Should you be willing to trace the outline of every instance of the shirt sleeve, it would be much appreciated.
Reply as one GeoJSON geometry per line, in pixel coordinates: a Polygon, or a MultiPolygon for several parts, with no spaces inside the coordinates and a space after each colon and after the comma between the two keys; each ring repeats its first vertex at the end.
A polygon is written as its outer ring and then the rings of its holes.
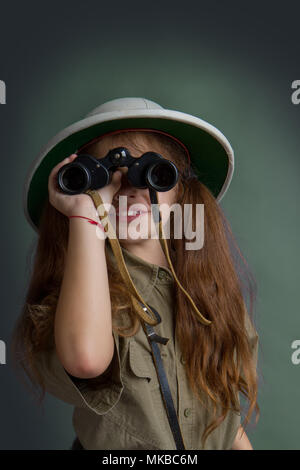
{"type": "Polygon", "coordinates": [[[36,362],[36,366],[44,379],[46,391],[57,398],[76,407],[87,408],[100,415],[105,414],[119,402],[123,388],[123,384],[121,378],[121,371],[120,348],[119,335],[113,331],[114,343],[114,354],[111,363],[104,373],[94,378],[87,379],[74,377],[65,370],[59,359],[55,348],[41,353],[36,362]]]}

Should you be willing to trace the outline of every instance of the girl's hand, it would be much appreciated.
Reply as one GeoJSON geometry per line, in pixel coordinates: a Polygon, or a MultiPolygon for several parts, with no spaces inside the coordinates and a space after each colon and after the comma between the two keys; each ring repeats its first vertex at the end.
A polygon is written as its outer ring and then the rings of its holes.
{"type": "MultiPolygon", "coordinates": [[[[95,213],[95,207],[92,199],[89,195],[84,193],[73,195],[69,195],[62,192],[58,185],[57,176],[59,169],[66,164],[73,162],[76,158],[78,154],[73,154],[63,160],[54,167],[51,172],[48,179],[48,185],[49,201],[58,211],[67,216],[74,215],[79,215],[88,216],[95,213]]],[[[99,194],[104,204],[107,203],[111,204],[113,197],[120,188],[121,185],[122,173],[119,169],[113,173],[111,183],[100,189],[96,190],[99,194]]]]}

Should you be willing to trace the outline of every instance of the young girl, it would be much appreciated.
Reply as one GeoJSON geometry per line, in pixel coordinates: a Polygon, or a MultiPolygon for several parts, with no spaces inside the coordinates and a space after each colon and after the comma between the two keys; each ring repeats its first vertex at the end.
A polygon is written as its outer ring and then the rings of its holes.
{"type": "MultiPolygon", "coordinates": [[[[250,294],[250,310],[252,314],[254,290],[251,276],[218,203],[228,188],[233,170],[233,153],[229,143],[219,131],[201,119],[178,111],[166,110],[156,103],[142,98],[121,98],[105,103],[93,111],[84,119],[62,131],[50,141],[32,167],[25,188],[25,213],[28,220],[39,234],[31,277],[22,314],[15,328],[12,346],[15,357],[43,398],[45,390],[74,407],[73,424],[77,437],[71,449],[179,449],[169,418],[150,344],[136,302],[120,272],[120,266],[91,196],[87,193],[69,195],[60,191],[57,182],[58,171],[65,164],[76,160],[81,152],[102,160],[112,148],[125,147],[135,159],[147,152],[156,152],[176,165],[179,175],[176,185],[168,191],[157,192],[159,206],[178,204],[184,213],[185,205],[192,204],[193,230],[204,230],[204,242],[201,249],[187,249],[184,229],[180,238],[174,236],[174,224],[170,223],[170,236],[166,240],[170,259],[166,256],[159,239],[151,236],[151,202],[149,188],[140,189],[129,183],[127,167],[120,167],[113,174],[111,182],[97,191],[105,207],[118,210],[121,196],[126,197],[128,210],[135,204],[142,204],[146,211],[136,217],[120,214],[116,219],[115,230],[126,267],[138,294],[152,311],[158,312],[161,320],[153,326],[155,334],[166,340],[158,344],[184,448],[188,450],[203,449],[253,449],[241,425],[240,392],[248,400],[249,408],[245,421],[247,425],[254,410],[259,413],[257,401],[257,361],[258,335],[246,307],[245,299],[246,287],[250,294]],[[197,204],[204,204],[204,218],[202,226],[197,226],[195,210],[197,204]],[[130,229],[133,219],[145,228],[134,238],[130,229]]],[[[172,212],[168,222],[175,221],[172,212]]]]}

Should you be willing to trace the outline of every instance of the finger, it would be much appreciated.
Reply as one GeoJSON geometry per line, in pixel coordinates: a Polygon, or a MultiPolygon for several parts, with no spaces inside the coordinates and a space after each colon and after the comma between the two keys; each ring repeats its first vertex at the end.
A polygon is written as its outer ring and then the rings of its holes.
{"type": "Polygon", "coordinates": [[[112,180],[114,178],[116,180],[120,179],[122,177],[122,173],[121,170],[116,170],[113,175],[113,176],[112,180]]]}
{"type": "Polygon", "coordinates": [[[71,155],[67,157],[63,160],[59,162],[56,166],[54,166],[50,174],[50,175],[54,173],[54,172],[58,170],[63,166],[71,161],[73,161],[77,155],[78,154],[71,154],[71,155]]]}
{"type": "Polygon", "coordinates": [[[111,182],[113,186],[114,192],[115,193],[120,189],[122,182],[122,172],[120,170],[116,170],[116,172],[114,174],[111,182]]]}
{"type": "Polygon", "coordinates": [[[53,182],[55,179],[60,168],[65,165],[73,161],[77,156],[77,154],[73,154],[71,155],[60,162],[52,169],[49,175],[49,182],[53,182]]]}

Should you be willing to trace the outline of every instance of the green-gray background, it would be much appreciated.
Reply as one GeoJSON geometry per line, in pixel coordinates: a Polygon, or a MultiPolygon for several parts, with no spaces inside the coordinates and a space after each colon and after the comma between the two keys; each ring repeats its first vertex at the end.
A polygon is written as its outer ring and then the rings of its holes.
{"type": "MultiPolygon", "coordinates": [[[[165,107],[196,115],[216,126],[227,136],[235,151],[236,165],[231,187],[221,203],[241,249],[246,257],[258,284],[256,323],[260,338],[259,362],[260,382],[259,402],[261,415],[258,425],[247,430],[254,449],[300,449],[299,366],[291,363],[291,342],[300,338],[298,244],[300,232],[299,215],[299,135],[300,107],[291,103],[291,81],[300,79],[299,60],[300,55],[299,30],[300,5],[295,2],[276,3],[270,2],[203,2],[199,1],[129,2],[117,0],[113,2],[59,2],[55,0],[46,4],[39,2],[8,2],[2,5],[0,39],[1,60],[0,77],[7,85],[7,105],[0,105],[1,165],[2,307],[0,325],[0,338],[9,344],[11,332],[23,301],[28,280],[29,253],[36,240],[35,234],[24,218],[22,206],[22,191],[28,168],[42,146],[60,130],[80,119],[93,108],[105,101],[124,96],[141,96],[156,101],[165,107]]],[[[1,393],[0,412],[1,419],[0,444],[1,449],[68,449],[74,436],[71,420],[72,407],[47,394],[41,411],[16,377],[8,354],[7,364],[0,366],[1,393]]]]}

